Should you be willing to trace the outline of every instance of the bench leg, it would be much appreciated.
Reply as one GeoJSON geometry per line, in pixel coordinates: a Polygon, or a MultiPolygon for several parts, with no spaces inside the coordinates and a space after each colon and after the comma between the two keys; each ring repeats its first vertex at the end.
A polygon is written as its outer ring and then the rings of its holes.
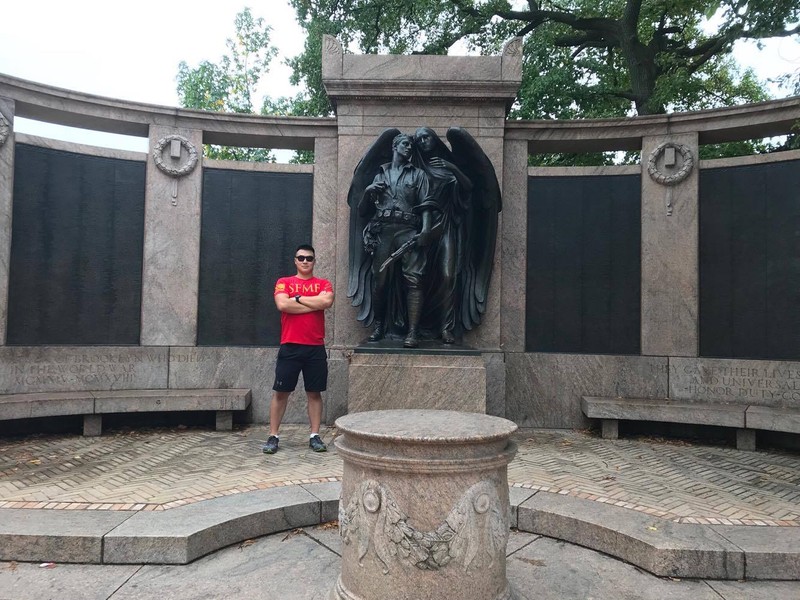
{"type": "Polygon", "coordinates": [[[737,429],[736,438],[736,445],[738,450],[755,451],[756,447],[756,430],[752,429],[737,429]]]}
{"type": "Polygon", "coordinates": [[[101,435],[102,431],[102,415],[96,414],[84,415],[83,430],[83,435],[92,437],[101,435]]]}
{"type": "Polygon", "coordinates": [[[619,421],[616,419],[601,419],[601,430],[603,439],[609,439],[614,440],[618,439],[618,425],[619,421]]]}
{"type": "Polygon", "coordinates": [[[216,431],[232,431],[232,423],[233,411],[216,411],[216,431]]]}

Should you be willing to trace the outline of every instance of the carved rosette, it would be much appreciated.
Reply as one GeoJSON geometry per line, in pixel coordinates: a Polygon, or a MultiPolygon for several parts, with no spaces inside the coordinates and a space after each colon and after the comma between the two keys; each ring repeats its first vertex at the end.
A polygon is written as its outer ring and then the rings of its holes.
{"type": "Polygon", "coordinates": [[[460,566],[464,572],[491,566],[502,558],[508,541],[510,522],[509,507],[502,504],[494,484],[489,481],[482,481],[470,487],[449,513],[444,522],[431,532],[419,531],[408,523],[409,517],[401,510],[388,486],[373,480],[364,480],[345,506],[341,501],[339,513],[340,533],[345,544],[358,544],[358,563],[363,566],[363,559],[370,551],[381,564],[384,575],[389,573],[394,563],[400,561],[422,570],[440,570],[452,564],[460,566]]]}
{"type": "Polygon", "coordinates": [[[647,168],[649,176],[656,182],[662,185],[671,186],[678,184],[687,178],[694,168],[694,158],[692,152],[686,145],[669,142],[665,142],[656,147],[649,156],[647,168]],[[675,164],[668,166],[664,164],[664,157],[668,150],[674,150],[676,159],[675,164]]]}
{"type": "Polygon", "coordinates": [[[5,143],[11,133],[12,129],[9,121],[2,115],[0,115],[0,147],[2,147],[5,143]]]}

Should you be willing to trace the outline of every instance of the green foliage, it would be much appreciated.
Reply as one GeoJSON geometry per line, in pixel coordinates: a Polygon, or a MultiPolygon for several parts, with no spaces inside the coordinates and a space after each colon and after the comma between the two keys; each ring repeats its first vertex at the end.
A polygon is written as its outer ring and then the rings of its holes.
{"type": "MultiPolygon", "coordinates": [[[[250,8],[245,8],[235,16],[235,36],[226,40],[228,52],[218,62],[202,61],[199,66],[192,68],[183,60],[179,65],[177,79],[177,89],[181,107],[235,113],[253,113],[253,94],[262,76],[268,72],[270,63],[277,53],[277,49],[270,44],[271,27],[265,23],[263,18],[253,18],[250,8]]],[[[240,148],[205,145],[205,154],[210,158],[231,160],[274,161],[274,157],[269,150],[258,148],[240,148]]]]}
{"type": "MultiPolygon", "coordinates": [[[[460,0],[290,0],[308,37],[303,54],[291,60],[295,83],[304,82],[309,93],[291,101],[296,114],[331,114],[321,83],[321,39],[323,32],[336,36],[346,49],[360,52],[445,54],[455,43],[483,54],[497,54],[512,36],[524,36],[523,81],[511,117],[523,119],[561,119],[615,117],[704,109],[768,99],[765,89],[751,71],[741,71],[729,56],[735,40],[796,35],[800,30],[800,3],[795,0],[716,0],[708,3],[697,0],[460,0]],[[703,28],[713,16],[714,31],[703,28]]],[[[588,158],[600,164],[609,158],[602,155],[588,158]]],[[[547,160],[578,160],[564,156],[547,160]]]]}
{"type": "Polygon", "coordinates": [[[765,140],[745,140],[747,141],[732,142],[720,144],[711,144],[699,146],[699,156],[701,160],[732,157],[739,156],[746,156],[754,154],[761,154],[775,151],[780,149],[779,145],[773,144],[765,140]]]}
{"type": "Polygon", "coordinates": [[[297,150],[292,159],[289,160],[290,164],[313,164],[315,160],[315,155],[313,151],[301,150],[297,150]]]}
{"type": "MultiPolygon", "coordinates": [[[[321,84],[322,35],[334,35],[349,52],[446,54],[456,43],[472,52],[498,55],[506,41],[517,35],[524,37],[523,76],[520,92],[510,116],[519,119],[555,119],[604,118],[706,109],[768,99],[764,86],[751,71],[742,71],[729,56],[734,41],[800,34],[800,3],[795,0],[712,0],[562,0],[289,0],[306,35],[303,53],[286,61],[293,70],[291,83],[306,90],[294,97],[266,98],[260,108],[261,115],[329,116],[334,112],[321,84]]],[[[236,18],[236,41],[228,40],[229,54],[216,63],[204,62],[192,70],[184,62],[179,66],[178,89],[184,107],[235,112],[253,112],[252,91],[276,53],[270,45],[270,28],[245,9],[236,18]]],[[[543,164],[600,164],[636,160],[613,153],[581,155],[549,155],[532,159],[543,164]]],[[[258,150],[215,148],[218,157],[257,157],[258,150]]],[[[745,152],[748,143],[710,148],[704,151],[718,156],[745,152]]],[[[782,83],[800,93],[800,74],[783,76],[782,83]]],[[[749,152],[760,152],[775,146],[750,143],[749,152]]],[[[312,160],[313,153],[297,153],[293,163],[312,160]]]]}

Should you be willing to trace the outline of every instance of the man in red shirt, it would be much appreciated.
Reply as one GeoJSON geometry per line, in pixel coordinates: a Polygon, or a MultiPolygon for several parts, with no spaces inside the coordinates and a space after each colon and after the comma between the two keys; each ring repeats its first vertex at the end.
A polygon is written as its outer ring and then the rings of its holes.
{"type": "Polygon", "coordinates": [[[296,387],[299,375],[302,370],[308,405],[308,413],[311,429],[309,445],[313,451],[323,452],[327,449],[319,434],[323,409],[321,392],[326,390],[328,372],[326,351],[324,345],[325,322],[324,311],[332,306],[334,298],[331,282],[313,276],[315,253],[312,246],[304,244],[296,248],[294,261],[297,272],[295,276],[280,278],[276,284],[274,294],[275,303],[281,314],[281,344],[276,364],[274,392],[270,407],[270,436],[262,449],[264,453],[273,454],[278,450],[280,424],[285,412],[289,395],[296,387]]]}

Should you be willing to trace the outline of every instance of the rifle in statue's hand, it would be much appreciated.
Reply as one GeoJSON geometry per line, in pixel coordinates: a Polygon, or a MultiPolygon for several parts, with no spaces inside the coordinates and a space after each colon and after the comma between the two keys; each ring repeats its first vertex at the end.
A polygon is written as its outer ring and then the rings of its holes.
{"type": "MultiPolygon", "coordinates": [[[[382,272],[387,267],[405,254],[418,243],[418,239],[422,232],[416,234],[409,240],[403,244],[388,257],[381,265],[378,272],[382,272]]],[[[441,220],[435,224],[428,233],[430,234],[437,233],[442,229],[442,222],[441,220]]]]}

